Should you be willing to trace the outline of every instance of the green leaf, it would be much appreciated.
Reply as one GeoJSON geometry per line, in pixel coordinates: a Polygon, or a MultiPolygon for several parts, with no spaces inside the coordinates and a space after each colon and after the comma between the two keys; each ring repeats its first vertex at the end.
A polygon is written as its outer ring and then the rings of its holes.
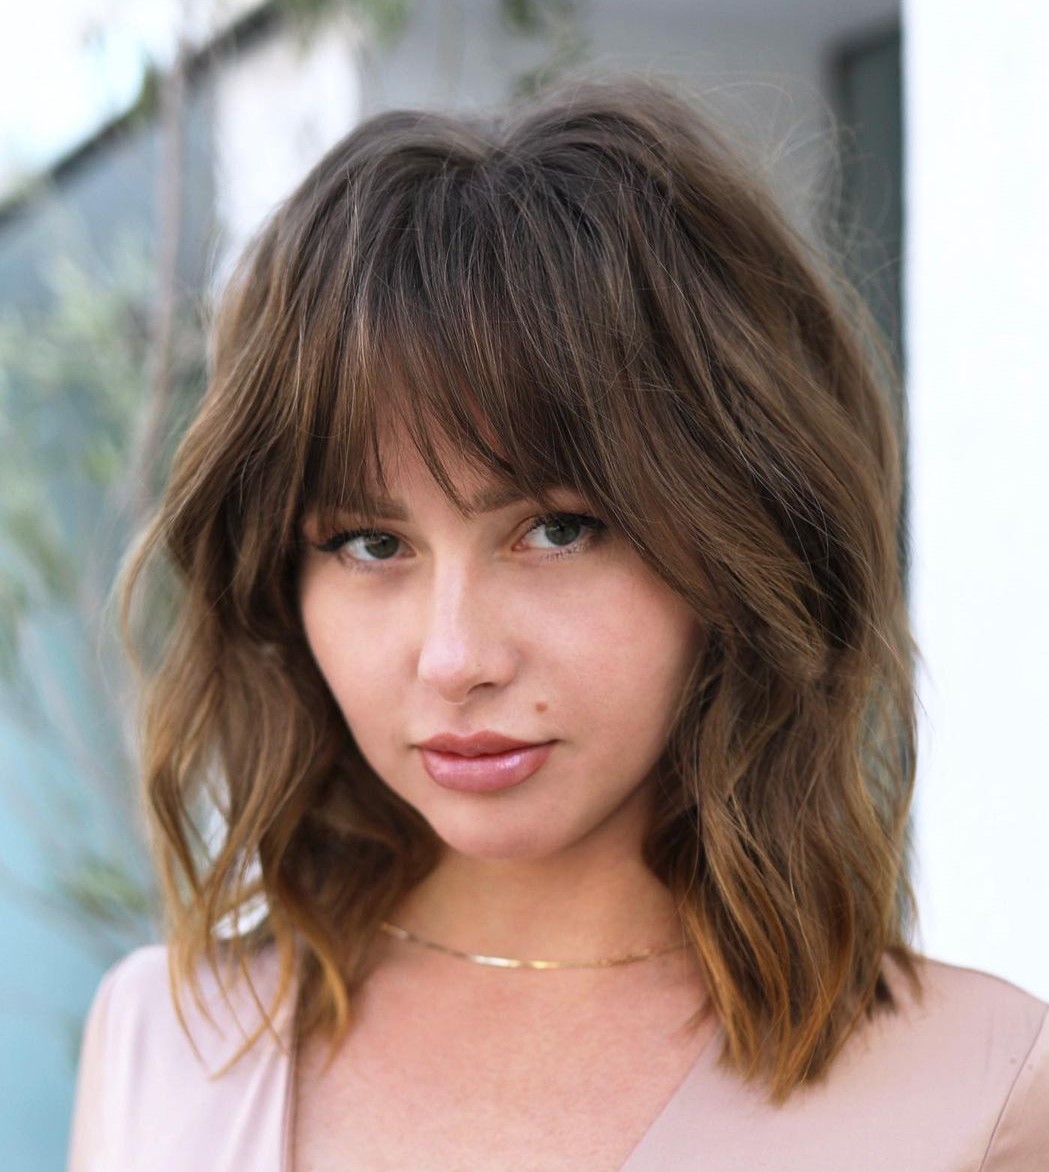
{"type": "Polygon", "coordinates": [[[114,859],[93,854],[87,854],[78,860],[74,868],[58,880],[59,893],[82,914],[95,920],[111,924],[148,919],[153,909],[152,894],[140,878],[114,859]]]}

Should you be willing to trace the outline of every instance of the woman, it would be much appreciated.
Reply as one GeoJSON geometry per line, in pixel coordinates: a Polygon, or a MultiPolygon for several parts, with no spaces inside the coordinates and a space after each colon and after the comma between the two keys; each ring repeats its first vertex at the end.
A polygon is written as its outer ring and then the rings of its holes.
{"type": "Polygon", "coordinates": [[[839,284],[690,105],[662,87],[636,83],[578,85],[491,122],[404,112],[373,117],[336,146],[274,215],[248,252],[218,315],[211,386],[177,456],[166,498],[128,574],[129,605],[154,567],[173,566],[181,591],[174,630],[152,667],[145,726],[145,783],[170,920],[167,946],[137,952],[107,975],[88,1020],[70,1165],[74,1169],[505,1169],[1028,1170],[1049,1166],[1049,1039],[1045,1004],[999,979],[927,960],[911,949],[905,830],[914,769],[911,653],[896,548],[901,469],[883,373],[839,284]]]}

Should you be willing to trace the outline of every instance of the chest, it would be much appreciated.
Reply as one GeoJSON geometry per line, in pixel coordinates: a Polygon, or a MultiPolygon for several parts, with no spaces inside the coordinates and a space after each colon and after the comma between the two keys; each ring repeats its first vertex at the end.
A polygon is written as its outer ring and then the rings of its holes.
{"type": "Polygon", "coordinates": [[[640,1001],[623,988],[595,993],[593,987],[521,988],[521,978],[535,980],[534,974],[483,973],[482,978],[501,978],[505,986],[432,987],[426,997],[395,986],[369,990],[362,1002],[357,1025],[332,1058],[322,1042],[304,1048],[298,1060],[292,1149],[294,1172],[401,1169],[411,1167],[461,1172],[542,1169],[546,1172],[617,1172],[684,1078],[709,1039],[712,1025],[691,1028],[687,1023],[698,1004],[682,987],[677,993],[640,1001]]]}

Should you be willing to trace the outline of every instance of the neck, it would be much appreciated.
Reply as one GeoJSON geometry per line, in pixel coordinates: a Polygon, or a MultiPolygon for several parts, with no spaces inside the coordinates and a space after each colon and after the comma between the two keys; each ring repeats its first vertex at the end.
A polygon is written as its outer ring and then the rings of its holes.
{"type": "Polygon", "coordinates": [[[681,938],[672,895],[643,864],[639,850],[625,857],[579,848],[559,858],[497,860],[479,859],[447,851],[439,864],[390,917],[399,925],[451,949],[510,957],[538,957],[571,961],[637,952],[675,942],[681,938]]]}

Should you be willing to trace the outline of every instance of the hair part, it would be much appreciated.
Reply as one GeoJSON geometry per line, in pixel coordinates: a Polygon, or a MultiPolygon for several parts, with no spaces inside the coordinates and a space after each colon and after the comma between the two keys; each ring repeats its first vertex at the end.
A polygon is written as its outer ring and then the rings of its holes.
{"type": "Polygon", "coordinates": [[[871,321],[828,263],[799,236],[694,106],[662,85],[623,81],[573,85],[489,120],[404,110],[370,118],[335,146],[269,220],[243,258],[217,315],[210,386],[176,456],[166,495],[125,576],[126,614],[152,566],[173,566],[181,593],[172,633],[147,689],[143,772],[177,975],[187,981],[200,959],[233,954],[244,971],[259,948],[277,945],[285,978],[299,965],[302,1030],[342,1035],[382,918],[435,864],[439,844],[429,825],[370,771],[309,653],[296,600],[302,518],[367,507],[375,486],[384,484],[380,437],[391,426],[409,437],[451,500],[464,509],[442,459],[449,451],[538,501],[554,484],[575,487],[701,616],[709,634],[667,745],[645,861],[673,893],[726,1034],[725,1063],[766,1082],[776,1100],[824,1073],[859,1019],[893,1003],[881,967],[890,953],[918,985],[907,937],[915,914],[904,849],[914,770],[913,656],[896,549],[902,475],[886,363],[879,361],[871,321]],[[254,896],[266,899],[266,920],[221,942],[216,929],[254,896]],[[222,824],[222,843],[211,849],[197,830],[202,802],[222,824]]]}

